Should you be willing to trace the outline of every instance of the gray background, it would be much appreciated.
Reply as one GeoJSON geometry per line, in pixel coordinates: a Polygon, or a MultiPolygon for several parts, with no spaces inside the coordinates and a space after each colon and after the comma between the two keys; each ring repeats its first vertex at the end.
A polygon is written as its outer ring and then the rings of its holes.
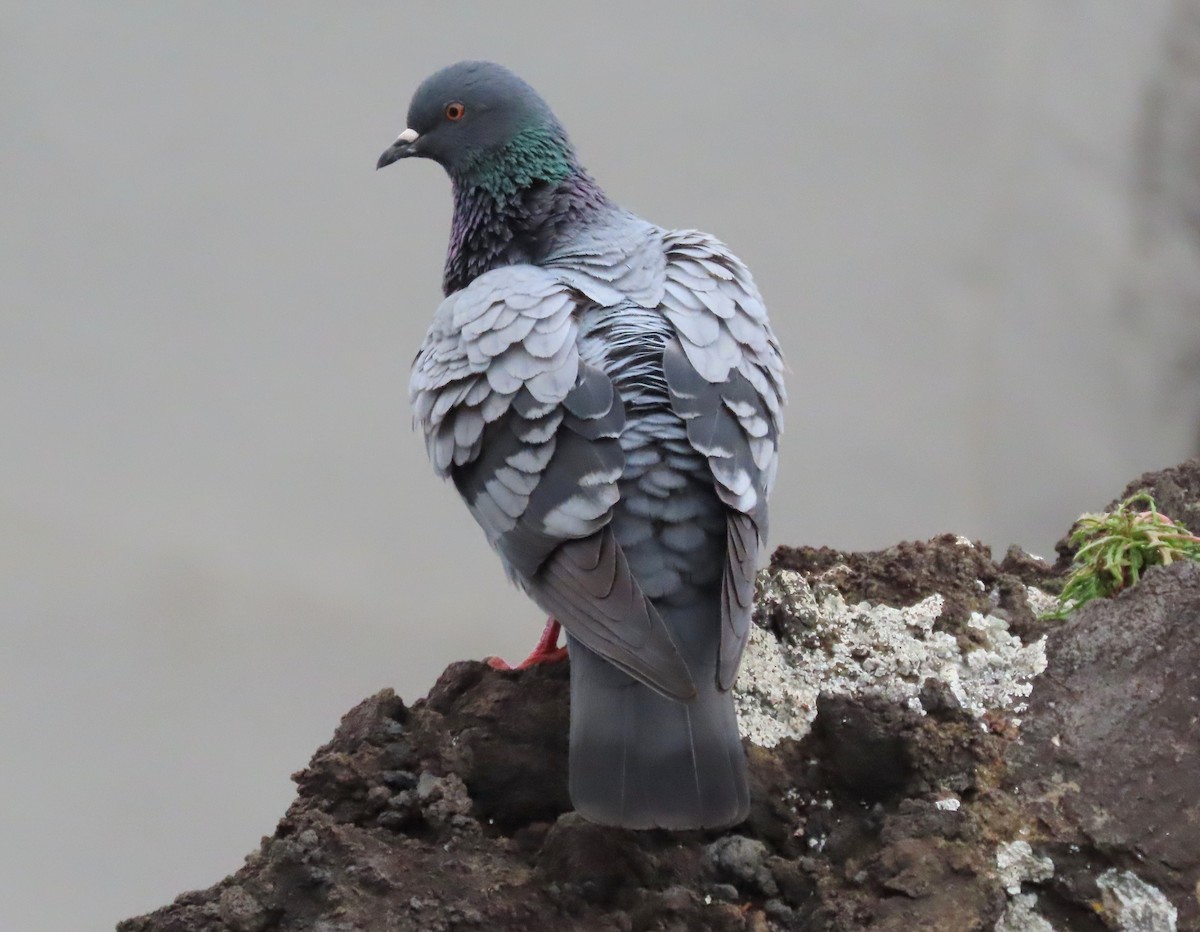
{"type": "Polygon", "coordinates": [[[489,57],[513,66],[545,94],[570,130],[585,162],[616,199],[663,225],[701,227],[726,239],[756,273],[790,364],[791,407],[774,512],[773,541],[869,549],[953,529],[1003,550],[1011,541],[1045,553],[1078,512],[1103,505],[1132,475],[1185,458],[1196,449],[1200,90],[1195,6],[1166,0],[748,4],[642,3],[488,5],[269,3],[5,3],[0,21],[0,445],[0,929],[99,929],[232,871],[287,805],[296,771],[354,701],[387,684],[415,700],[450,660],[494,654],[521,657],[540,628],[538,613],[510,588],[455,494],[432,477],[406,407],[407,366],[436,305],[450,208],[447,183],[436,165],[406,163],[376,175],[373,161],[403,126],[409,94],[429,71],[462,57],[489,57]]]}

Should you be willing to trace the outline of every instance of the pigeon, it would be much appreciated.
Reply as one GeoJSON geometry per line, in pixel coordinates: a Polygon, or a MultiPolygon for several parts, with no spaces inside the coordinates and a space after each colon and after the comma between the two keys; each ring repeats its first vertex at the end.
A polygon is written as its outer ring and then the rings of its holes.
{"type": "Polygon", "coordinates": [[[767,499],[775,478],[785,396],[781,351],[748,268],[722,243],[701,231],[663,229],[614,204],[580,163],[565,131],[542,96],[515,74],[496,63],[466,60],[437,71],[418,86],[407,113],[407,127],[377,161],[380,168],[409,157],[430,158],[444,167],[452,186],[454,210],[440,304],[413,364],[409,391],[415,419],[436,474],[453,482],[513,582],[552,618],[541,652],[546,657],[564,628],[570,669],[569,794],[576,811],[594,823],[636,829],[717,829],[743,822],[750,806],[745,757],[731,692],[749,635],[756,569],[768,532],[767,499]]]}

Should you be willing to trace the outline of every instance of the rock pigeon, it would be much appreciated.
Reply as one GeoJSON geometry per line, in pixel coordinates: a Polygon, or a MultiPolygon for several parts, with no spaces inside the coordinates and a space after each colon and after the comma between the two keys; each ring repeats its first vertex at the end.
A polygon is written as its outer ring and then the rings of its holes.
{"type": "Polygon", "coordinates": [[[408,109],[407,127],[378,160],[378,168],[414,155],[440,162],[452,182],[454,211],[440,305],[413,365],[409,395],[435,471],[452,480],[513,581],[565,629],[570,660],[570,795],[576,810],[593,822],[631,828],[699,829],[731,826],[749,814],[746,766],[731,692],[748,636],[756,566],[767,536],[767,499],[775,477],[784,391],[781,353],[750,272],[721,242],[699,231],[662,229],[615,205],[580,164],[565,131],[543,99],[519,77],[495,63],[468,60],[437,71],[419,86],[408,109]]]}

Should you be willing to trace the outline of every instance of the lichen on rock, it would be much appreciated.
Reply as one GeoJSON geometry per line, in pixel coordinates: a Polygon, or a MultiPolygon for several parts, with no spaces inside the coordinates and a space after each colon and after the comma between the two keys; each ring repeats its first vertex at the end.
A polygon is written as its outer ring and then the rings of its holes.
{"type": "Polygon", "coordinates": [[[1050,879],[1055,872],[1052,858],[1036,855],[1028,841],[1017,840],[1000,845],[996,853],[996,863],[997,875],[1008,893],[1014,896],[1019,893],[1024,882],[1040,882],[1050,879]]]}
{"type": "Polygon", "coordinates": [[[1104,872],[1097,880],[1097,886],[1101,889],[1102,902],[1106,917],[1111,919],[1110,925],[1121,932],[1175,932],[1177,927],[1178,911],[1160,890],[1146,883],[1131,871],[1121,871],[1113,868],[1104,872]]]}
{"type": "Polygon", "coordinates": [[[1002,616],[972,612],[966,622],[969,639],[934,629],[945,605],[942,595],[929,595],[908,608],[862,602],[850,606],[835,585],[820,577],[811,582],[801,574],[787,569],[771,569],[759,574],[759,596],[735,701],[744,734],[757,745],[773,748],[782,738],[803,738],[816,714],[818,694],[857,696],[871,691],[921,712],[920,694],[928,679],[945,685],[956,701],[977,719],[993,709],[1020,711],[1022,699],[1030,695],[1032,679],[1046,668],[1044,637],[1026,645],[1011,632],[1002,616]]]}
{"type": "Polygon", "coordinates": [[[1014,548],[996,565],[985,547],[944,535],[872,552],[779,548],[765,577],[738,701],[746,725],[752,802],[749,819],[726,832],[634,832],[591,824],[571,810],[567,792],[568,664],[501,672],[474,660],[450,665],[427,696],[409,706],[387,689],[348,712],[333,737],[295,777],[299,793],[271,836],[229,878],[119,926],[120,932],[308,932],[315,930],[390,929],[419,932],[700,929],[722,932],[912,932],[1106,932],[1200,932],[1200,827],[1186,806],[1200,797],[1200,564],[1157,567],[1116,600],[1095,600],[1062,622],[1039,621],[1035,585],[1054,588],[1054,572],[1014,548]]]}

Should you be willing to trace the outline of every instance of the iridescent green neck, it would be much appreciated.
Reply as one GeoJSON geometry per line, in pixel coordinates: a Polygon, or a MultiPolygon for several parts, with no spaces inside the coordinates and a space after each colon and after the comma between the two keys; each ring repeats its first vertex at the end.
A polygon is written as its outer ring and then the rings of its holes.
{"type": "Polygon", "coordinates": [[[503,200],[539,181],[554,184],[567,179],[577,168],[572,148],[561,129],[553,126],[537,126],[520,131],[508,144],[497,150],[481,152],[478,157],[455,172],[455,182],[482,190],[498,200],[503,200]]]}
{"type": "Polygon", "coordinates": [[[490,269],[509,264],[539,262],[579,229],[613,207],[595,181],[579,166],[565,134],[553,126],[524,131],[503,148],[483,155],[452,172],[455,206],[443,283],[444,292],[449,295],[490,269]]]}

